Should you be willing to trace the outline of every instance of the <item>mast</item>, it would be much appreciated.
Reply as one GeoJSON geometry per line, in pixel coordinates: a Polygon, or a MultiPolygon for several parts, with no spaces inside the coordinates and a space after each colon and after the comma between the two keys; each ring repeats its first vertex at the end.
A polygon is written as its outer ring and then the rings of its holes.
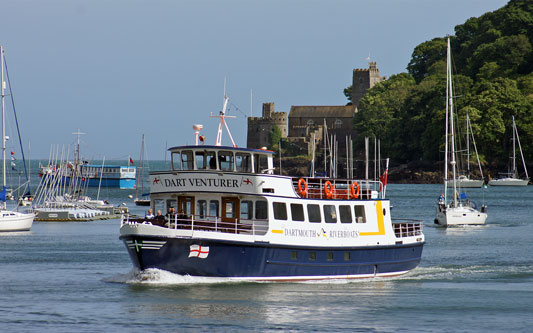
{"type": "Polygon", "coordinates": [[[525,161],[523,156],[523,152],[522,151],[520,142],[518,132],[516,126],[516,125],[514,122],[514,115],[513,118],[513,125],[514,131],[516,134],[516,136],[518,143],[519,148],[522,160],[525,173],[526,177],[526,179],[530,179],[529,178],[525,161]]]}
{"type": "Polygon", "coordinates": [[[210,117],[219,117],[220,119],[215,146],[221,146],[223,127],[225,127],[229,136],[231,140],[232,144],[233,147],[237,147],[233,139],[229,129],[226,122],[225,123],[225,118],[237,118],[234,116],[226,116],[226,111],[229,100],[228,96],[226,94],[226,84],[224,81],[224,98],[223,107],[218,116],[211,115],[210,117]]]}
{"type": "Polygon", "coordinates": [[[446,96],[445,119],[445,145],[444,168],[444,202],[447,203],[447,191],[448,183],[447,185],[448,173],[448,143],[449,145],[448,136],[448,131],[449,123],[448,125],[449,103],[449,79],[450,81],[449,74],[449,53],[450,43],[448,37],[447,42],[447,46],[446,79],[446,96]]]}
{"type": "Polygon", "coordinates": [[[513,133],[512,142],[512,149],[513,153],[512,162],[512,174],[514,178],[518,178],[516,172],[516,161],[515,154],[516,156],[515,137],[515,132],[516,130],[514,116],[512,116],[512,135],[513,133]]]}
{"type": "MultiPolygon", "coordinates": [[[[0,80],[1,90],[0,88],[1,98],[1,102],[2,124],[2,153],[3,159],[3,186],[2,190],[5,197],[6,185],[6,166],[5,162],[6,156],[6,145],[5,138],[6,140],[5,131],[5,121],[4,98],[5,98],[4,91],[5,86],[4,77],[4,50],[2,46],[0,46],[0,65],[1,69],[0,80]]],[[[6,204],[5,200],[2,204],[2,208],[4,209],[6,208],[6,204]]]]}
{"type": "Polygon", "coordinates": [[[467,175],[469,178],[470,174],[470,159],[469,140],[469,129],[470,125],[469,116],[467,112],[466,117],[466,138],[467,156],[467,175]]]}
{"type": "Polygon", "coordinates": [[[448,49],[447,51],[448,55],[447,59],[448,69],[448,77],[449,75],[448,83],[449,91],[448,95],[449,101],[449,118],[450,132],[451,154],[451,161],[450,163],[452,167],[453,187],[453,207],[457,207],[457,198],[456,191],[457,193],[456,174],[455,145],[453,115],[453,89],[451,75],[451,60],[450,41],[448,37],[448,49]]]}

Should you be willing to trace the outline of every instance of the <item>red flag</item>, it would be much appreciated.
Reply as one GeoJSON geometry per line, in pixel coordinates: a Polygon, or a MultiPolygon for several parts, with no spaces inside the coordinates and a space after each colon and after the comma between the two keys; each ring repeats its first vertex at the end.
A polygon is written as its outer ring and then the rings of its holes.
{"type": "Polygon", "coordinates": [[[387,171],[386,169],[382,176],[379,177],[384,187],[385,185],[386,187],[388,174],[388,169],[387,171]]]}
{"type": "Polygon", "coordinates": [[[132,166],[134,166],[134,162],[132,158],[130,156],[129,161],[130,162],[132,166]]]}

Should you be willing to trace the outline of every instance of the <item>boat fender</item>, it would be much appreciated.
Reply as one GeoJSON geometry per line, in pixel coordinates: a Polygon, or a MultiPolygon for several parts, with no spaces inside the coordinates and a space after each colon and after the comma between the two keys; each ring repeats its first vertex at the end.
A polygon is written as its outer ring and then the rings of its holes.
{"type": "Polygon", "coordinates": [[[360,187],[358,183],[357,182],[353,182],[350,187],[350,193],[352,198],[357,199],[359,197],[360,191],[360,187]]]}
{"type": "Polygon", "coordinates": [[[301,197],[307,197],[308,186],[306,182],[303,178],[300,178],[298,182],[298,191],[301,197]]]}
{"type": "Polygon", "coordinates": [[[330,181],[326,181],[324,186],[324,190],[327,199],[331,199],[333,194],[333,186],[331,182],[330,181]]]}

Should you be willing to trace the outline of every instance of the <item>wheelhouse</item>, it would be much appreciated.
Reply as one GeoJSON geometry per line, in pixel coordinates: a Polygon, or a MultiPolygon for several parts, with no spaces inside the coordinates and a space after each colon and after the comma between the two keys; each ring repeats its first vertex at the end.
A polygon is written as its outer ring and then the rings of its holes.
{"type": "Polygon", "coordinates": [[[261,149],[251,149],[231,147],[209,146],[183,146],[169,149],[171,153],[171,165],[172,171],[216,171],[263,174],[273,174],[273,152],[261,149]]]}

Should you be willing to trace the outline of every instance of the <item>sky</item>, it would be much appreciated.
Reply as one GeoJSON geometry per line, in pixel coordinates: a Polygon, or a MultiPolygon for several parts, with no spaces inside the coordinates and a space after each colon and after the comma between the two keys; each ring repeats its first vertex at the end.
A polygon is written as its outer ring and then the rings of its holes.
{"type": "MultiPolygon", "coordinates": [[[[0,43],[4,48],[25,153],[32,158],[49,158],[50,148],[75,143],[78,128],[82,133],[82,156],[92,160],[114,160],[139,159],[143,133],[146,141],[145,157],[151,160],[164,160],[166,147],[195,143],[192,124],[203,124],[207,144],[215,144],[218,119],[208,117],[222,110],[225,81],[229,104],[227,115],[237,116],[227,122],[237,146],[246,146],[247,116],[261,116],[262,103],[274,101],[276,110],[288,112],[292,105],[343,105],[348,102],[342,91],[351,84],[353,68],[368,68],[367,58],[377,62],[381,75],[389,76],[406,71],[414,48],[422,42],[454,33],[454,27],[468,19],[502,7],[507,0],[267,0],[0,0],[0,43]]],[[[6,111],[9,119],[11,101],[6,98],[6,111]]],[[[228,136],[224,133],[223,144],[230,144],[228,136]]]]}

